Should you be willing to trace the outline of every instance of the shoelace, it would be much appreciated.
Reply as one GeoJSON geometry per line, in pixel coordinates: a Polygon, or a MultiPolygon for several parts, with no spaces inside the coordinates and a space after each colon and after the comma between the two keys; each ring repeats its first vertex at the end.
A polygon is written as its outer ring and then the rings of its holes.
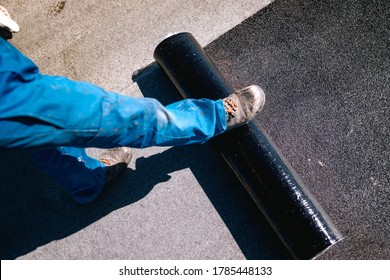
{"type": "Polygon", "coordinates": [[[99,161],[107,166],[111,166],[111,161],[109,159],[103,158],[99,160],[99,161]]]}
{"type": "Polygon", "coordinates": [[[224,105],[226,113],[230,114],[233,118],[235,116],[238,108],[238,103],[237,105],[236,101],[231,98],[228,98],[224,100],[224,105]]]}

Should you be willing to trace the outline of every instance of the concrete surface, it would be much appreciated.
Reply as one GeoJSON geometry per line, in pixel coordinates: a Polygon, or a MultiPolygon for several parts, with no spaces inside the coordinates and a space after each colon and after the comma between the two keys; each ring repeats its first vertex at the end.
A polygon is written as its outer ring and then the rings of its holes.
{"type": "MultiPolygon", "coordinates": [[[[389,163],[389,80],[390,76],[389,21],[390,6],[387,0],[371,1],[341,1],[278,0],[262,9],[270,1],[167,1],[158,6],[152,1],[105,1],[103,5],[97,1],[46,1],[3,1],[24,29],[11,41],[26,54],[34,59],[45,73],[63,75],[96,83],[107,89],[134,96],[152,96],[168,103],[180,97],[158,67],[136,85],[131,80],[131,73],[152,62],[153,47],[169,32],[188,31],[195,35],[231,83],[237,88],[253,83],[261,85],[267,93],[267,103],[263,113],[255,120],[268,133],[345,236],[343,241],[322,255],[321,259],[386,259],[390,258],[389,163]]],[[[0,155],[1,258],[44,259],[286,259],[290,257],[217,152],[209,144],[176,148],[152,148],[135,151],[135,157],[128,170],[112,189],[105,191],[95,204],[87,206],[76,205],[20,152],[5,152],[0,155]]]]}

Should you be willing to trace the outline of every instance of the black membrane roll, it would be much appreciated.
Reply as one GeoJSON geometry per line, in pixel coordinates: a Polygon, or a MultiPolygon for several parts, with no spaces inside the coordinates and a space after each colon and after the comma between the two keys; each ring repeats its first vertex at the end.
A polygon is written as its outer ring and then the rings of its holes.
{"type": "MultiPolygon", "coordinates": [[[[252,121],[247,124],[217,137],[212,141],[235,173],[294,258],[299,259],[310,259],[314,258],[343,238],[305,186],[268,138],[252,121]]],[[[155,49],[154,56],[157,62],[164,70],[184,98],[200,98],[221,99],[234,92],[234,88],[228,83],[191,33],[178,33],[162,41],[155,49]]]]}

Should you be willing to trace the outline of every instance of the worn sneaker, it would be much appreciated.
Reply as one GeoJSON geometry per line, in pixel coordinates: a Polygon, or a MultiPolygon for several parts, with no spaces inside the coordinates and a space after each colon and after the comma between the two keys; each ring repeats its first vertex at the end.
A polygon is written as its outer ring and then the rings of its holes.
{"type": "Polygon", "coordinates": [[[0,6],[0,28],[5,29],[13,33],[19,32],[20,29],[18,24],[14,21],[12,20],[10,15],[6,9],[2,6],[0,6]]]}
{"type": "Polygon", "coordinates": [[[102,153],[99,160],[101,162],[107,167],[106,184],[110,182],[116,178],[127,169],[127,167],[131,160],[132,156],[132,152],[130,148],[126,147],[119,148],[109,149],[102,153]]]}
{"type": "Polygon", "coordinates": [[[227,131],[245,124],[254,118],[257,114],[263,107],[265,102],[265,95],[262,89],[259,86],[253,85],[237,91],[227,97],[223,99],[223,101],[225,108],[227,120],[227,131]]]}

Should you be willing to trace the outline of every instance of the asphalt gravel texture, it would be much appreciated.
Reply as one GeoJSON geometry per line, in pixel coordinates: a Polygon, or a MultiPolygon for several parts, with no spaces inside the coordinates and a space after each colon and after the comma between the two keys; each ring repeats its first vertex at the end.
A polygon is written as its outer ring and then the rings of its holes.
{"type": "Polygon", "coordinates": [[[259,84],[266,92],[266,105],[255,121],[271,138],[330,216],[344,236],[344,240],[319,257],[325,259],[388,259],[390,255],[390,176],[389,172],[390,146],[390,2],[386,0],[374,1],[316,1],[300,0],[296,1],[280,0],[273,3],[266,8],[211,43],[206,49],[224,75],[236,89],[251,84],[259,84]]]}

